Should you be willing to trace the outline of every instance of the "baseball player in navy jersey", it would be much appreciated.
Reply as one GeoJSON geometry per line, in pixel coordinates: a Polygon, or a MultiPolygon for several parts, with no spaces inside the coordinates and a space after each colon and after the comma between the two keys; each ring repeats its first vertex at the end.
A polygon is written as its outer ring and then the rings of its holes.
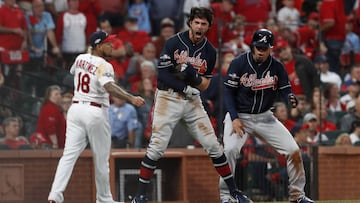
{"type": "Polygon", "coordinates": [[[137,106],[144,105],[144,99],[140,97],[131,95],[114,83],[114,71],[112,65],[107,62],[103,57],[110,57],[112,51],[111,36],[101,30],[91,34],[90,39],[92,49],[91,53],[79,55],[75,61],[71,68],[70,73],[74,75],[74,92],[73,103],[68,111],[67,118],[66,140],[63,154],[58,164],[55,176],[48,199],[50,203],[62,203],[64,200],[63,194],[70,178],[76,161],[89,142],[93,155],[95,172],[96,194],[96,203],[114,203],[110,189],[109,178],[109,158],[111,146],[111,131],[109,123],[108,106],[109,108],[109,93],[114,96],[122,98],[137,106]]]}
{"type": "MultiPolygon", "coordinates": [[[[305,179],[305,174],[302,160],[299,148],[289,131],[278,121],[270,110],[277,96],[282,95],[285,101],[289,102],[295,108],[297,104],[297,100],[295,96],[292,92],[287,73],[282,63],[270,55],[274,41],[274,37],[270,30],[264,29],[260,29],[253,34],[251,47],[251,51],[243,54],[235,58],[231,63],[224,81],[224,99],[227,112],[224,123],[224,146],[225,152],[232,170],[235,170],[236,161],[240,155],[240,151],[248,136],[258,136],[264,140],[280,153],[287,157],[287,168],[289,180],[289,198],[290,202],[299,203],[312,203],[315,202],[306,197],[304,193],[305,179]]],[[[226,185],[220,179],[220,195],[223,202],[228,202],[227,197],[229,196],[226,190],[226,185]]]]}
{"type": "Polygon", "coordinates": [[[232,199],[240,203],[248,203],[252,202],[237,189],[228,163],[221,146],[217,139],[208,116],[202,104],[198,90],[205,90],[209,85],[216,58],[216,50],[207,39],[205,35],[209,30],[213,19],[213,15],[210,9],[203,7],[193,7],[188,22],[189,30],[176,34],[167,40],[160,56],[158,67],[158,80],[153,113],[152,136],[146,154],[141,163],[137,194],[132,201],[132,203],[143,203],[147,202],[146,193],[146,188],[152,177],[158,161],[164,153],[167,147],[174,128],[180,120],[184,122],[191,135],[203,146],[211,158],[215,168],[221,177],[223,178],[232,199]]]}

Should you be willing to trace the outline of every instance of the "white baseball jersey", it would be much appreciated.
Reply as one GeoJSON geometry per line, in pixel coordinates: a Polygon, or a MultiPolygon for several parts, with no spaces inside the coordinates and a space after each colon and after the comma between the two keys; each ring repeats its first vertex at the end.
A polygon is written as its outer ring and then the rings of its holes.
{"type": "Polygon", "coordinates": [[[74,75],[74,92],[73,103],[69,109],[67,119],[66,139],[64,151],[58,165],[52,187],[47,200],[52,200],[58,203],[63,203],[64,199],[63,194],[69,181],[76,161],[89,142],[93,153],[95,168],[96,198],[96,203],[113,203],[109,180],[109,159],[111,147],[111,129],[109,123],[109,95],[104,88],[105,84],[114,80],[114,72],[112,66],[102,58],[88,54],[81,54],[76,59],[69,72],[74,75]]]}
{"type": "Polygon", "coordinates": [[[103,86],[108,82],[114,81],[114,72],[111,64],[106,61],[102,58],[89,54],[80,54],[76,59],[74,63],[71,68],[70,73],[74,75],[74,94],[73,101],[82,101],[95,102],[103,105],[107,107],[109,106],[109,95],[103,86]]]}

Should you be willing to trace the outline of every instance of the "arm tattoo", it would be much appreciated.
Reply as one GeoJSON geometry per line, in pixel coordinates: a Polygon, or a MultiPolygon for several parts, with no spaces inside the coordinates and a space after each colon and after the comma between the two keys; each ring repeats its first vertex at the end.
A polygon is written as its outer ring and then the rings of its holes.
{"type": "Polygon", "coordinates": [[[132,95],[122,88],[114,83],[115,82],[109,82],[104,85],[104,88],[113,96],[124,99],[130,102],[131,102],[131,98],[134,96],[132,95]]]}

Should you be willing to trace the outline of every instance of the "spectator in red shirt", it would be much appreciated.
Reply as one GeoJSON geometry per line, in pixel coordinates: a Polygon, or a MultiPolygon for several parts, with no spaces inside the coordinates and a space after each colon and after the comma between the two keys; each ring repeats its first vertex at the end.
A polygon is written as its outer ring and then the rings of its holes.
{"type": "Polygon", "coordinates": [[[125,19],[124,25],[124,29],[122,30],[118,33],[118,37],[125,42],[129,42],[132,46],[134,51],[134,54],[138,54],[142,52],[142,50],[146,43],[150,42],[151,40],[149,35],[144,31],[140,31],[138,26],[137,23],[137,18],[128,16],[125,19]]]}
{"type": "Polygon", "coordinates": [[[123,25],[124,16],[126,16],[128,10],[129,2],[128,0],[100,0],[100,5],[103,11],[103,14],[99,17],[101,18],[108,19],[112,27],[114,27],[114,31],[120,29],[123,25]]]}
{"type": "Polygon", "coordinates": [[[297,95],[303,95],[306,97],[307,101],[311,101],[311,96],[315,87],[319,87],[320,83],[320,80],[316,70],[312,62],[307,58],[302,55],[292,53],[292,50],[287,41],[283,40],[280,40],[276,42],[274,49],[275,53],[280,60],[284,65],[288,73],[289,77],[289,81],[292,87],[292,91],[297,95]]]}
{"type": "Polygon", "coordinates": [[[215,46],[213,47],[217,47],[219,46],[218,42],[218,38],[220,37],[224,38],[222,40],[223,43],[229,42],[231,38],[228,34],[230,31],[229,26],[230,24],[233,20],[233,16],[235,16],[234,7],[234,3],[236,3],[232,0],[223,0],[220,2],[211,3],[211,7],[213,11],[214,19],[210,29],[207,35],[208,40],[215,46]],[[219,33],[219,29],[221,29],[221,33],[219,33]],[[221,27],[218,26],[220,25],[221,27]],[[218,35],[220,34],[221,36],[218,35]]]}
{"type": "Polygon", "coordinates": [[[252,37],[252,33],[248,33],[245,29],[246,20],[244,16],[240,15],[236,15],[233,20],[232,25],[230,30],[228,30],[227,35],[228,36],[230,40],[226,42],[223,44],[226,49],[227,50],[231,50],[236,55],[238,55],[245,52],[250,51],[250,46],[252,37]]]}
{"type": "Polygon", "coordinates": [[[153,43],[149,42],[143,47],[142,54],[140,54],[133,56],[130,60],[129,65],[126,72],[124,81],[122,82],[125,82],[124,86],[129,87],[129,85],[137,81],[141,80],[141,74],[140,67],[142,62],[146,60],[152,62],[154,66],[153,66],[155,71],[157,71],[157,67],[158,59],[154,56],[156,56],[156,49],[153,43]]]}
{"type": "Polygon", "coordinates": [[[31,133],[29,140],[32,147],[32,148],[37,149],[51,149],[51,146],[48,145],[46,141],[46,140],[42,134],[36,132],[32,134],[31,133]]]}
{"type": "Polygon", "coordinates": [[[345,0],[323,0],[320,6],[320,31],[322,32],[323,42],[321,42],[323,47],[325,46],[327,50],[326,54],[327,56],[331,71],[338,73],[340,73],[340,59],[341,49],[344,43],[346,34],[345,28],[346,20],[345,10],[344,8],[345,0]]]}
{"type": "Polygon", "coordinates": [[[259,24],[263,24],[265,20],[269,18],[272,8],[271,1],[267,0],[256,0],[258,1],[250,0],[237,0],[236,4],[234,9],[236,14],[240,14],[244,16],[245,16],[247,23],[246,30],[247,30],[252,33],[259,29],[259,24]]]}
{"type": "Polygon", "coordinates": [[[319,14],[315,12],[312,12],[308,17],[307,22],[306,24],[300,27],[294,32],[297,36],[297,46],[302,52],[306,56],[311,60],[313,60],[315,55],[316,55],[316,51],[318,47],[318,28],[319,14]]]}
{"type": "Polygon", "coordinates": [[[44,100],[43,104],[38,117],[36,132],[43,134],[49,145],[56,149],[59,148],[64,148],[65,140],[65,135],[66,123],[64,115],[61,108],[61,91],[60,87],[56,85],[52,85],[47,88],[45,93],[44,100]]]}
{"type": "MultiPolygon", "coordinates": [[[[111,55],[113,56],[107,61],[113,65],[114,71],[117,81],[122,80],[124,79],[125,73],[126,72],[129,59],[128,55],[127,57],[127,52],[126,47],[123,42],[122,40],[117,37],[111,39],[112,45],[113,45],[113,49],[111,55]]],[[[100,29],[108,33],[109,34],[113,34],[113,33],[112,27],[108,19],[101,19],[99,23],[99,25],[100,29]]]]}
{"type": "Polygon", "coordinates": [[[5,134],[4,144],[8,145],[11,149],[18,149],[20,145],[29,145],[28,139],[20,135],[20,130],[22,127],[22,120],[18,117],[8,117],[3,121],[3,125],[5,134]]]}
{"type": "Polygon", "coordinates": [[[153,62],[145,60],[140,65],[140,76],[139,80],[133,82],[131,86],[130,91],[136,93],[134,92],[139,92],[139,88],[142,84],[142,82],[146,79],[150,79],[152,83],[153,87],[153,89],[155,89],[157,85],[156,69],[153,63],[153,62]]]}
{"type": "Polygon", "coordinates": [[[97,27],[97,17],[101,15],[102,13],[102,9],[100,5],[99,0],[80,0],[79,3],[79,11],[85,15],[87,23],[86,30],[86,36],[90,36],[90,34],[96,31],[97,27]]]}
{"type": "MultiPolygon", "coordinates": [[[[2,5],[0,7],[0,55],[4,55],[6,51],[22,50],[27,53],[27,26],[24,13],[16,4],[16,0],[4,0],[2,5]]],[[[5,73],[5,81],[7,85],[16,89],[21,89],[21,85],[22,79],[21,77],[23,68],[21,63],[26,62],[25,57],[21,54],[20,60],[15,59],[16,64],[7,64],[9,72],[5,73]]],[[[14,57],[6,57],[10,62],[14,62],[14,57]]],[[[1,62],[4,63],[4,61],[1,62]]],[[[9,95],[6,96],[9,97],[9,95]]]]}
{"type": "Polygon", "coordinates": [[[346,111],[346,105],[340,102],[340,90],[336,83],[325,83],[324,86],[324,96],[326,100],[326,104],[327,110],[331,113],[333,113],[339,111],[346,111]]]}
{"type": "Polygon", "coordinates": [[[337,127],[335,123],[330,120],[329,114],[327,110],[326,105],[318,105],[314,108],[313,108],[312,112],[318,119],[317,131],[320,132],[330,131],[337,130],[337,127]],[[320,127],[321,125],[321,129],[320,127]]]}
{"type": "Polygon", "coordinates": [[[295,126],[296,122],[290,119],[289,118],[289,110],[284,102],[276,102],[274,105],[274,111],[273,109],[274,115],[289,131],[295,126]]]}
{"type": "Polygon", "coordinates": [[[4,0],[4,4],[0,8],[0,51],[5,49],[6,50],[21,50],[27,48],[27,26],[24,13],[22,11],[16,4],[16,0],[4,0]]]}

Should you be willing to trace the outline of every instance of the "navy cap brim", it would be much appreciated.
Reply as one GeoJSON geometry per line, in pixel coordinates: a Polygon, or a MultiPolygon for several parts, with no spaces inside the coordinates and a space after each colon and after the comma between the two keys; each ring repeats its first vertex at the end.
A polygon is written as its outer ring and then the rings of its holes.
{"type": "Polygon", "coordinates": [[[272,48],[274,47],[267,43],[256,43],[255,41],[254,46],[258,47],[267,48],[272,48]]]}

